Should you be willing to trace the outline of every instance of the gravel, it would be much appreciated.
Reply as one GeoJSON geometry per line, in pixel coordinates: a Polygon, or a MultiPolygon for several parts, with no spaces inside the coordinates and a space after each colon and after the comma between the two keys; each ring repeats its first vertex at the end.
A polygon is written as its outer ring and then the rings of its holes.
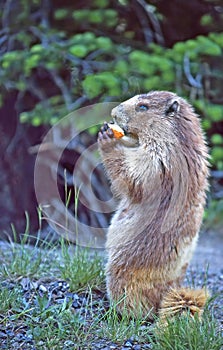
{"type": "MultiPolygon", "coordinates": [[[[38,298],[47,297],[46,309],[55,304],[61,304],[66,301],[71,303],[71,308],[76,312],[83,313],[85,318],[88,312],[84,307],[88,304],[89,296],[88,292],[73,293],[70,290],[68,282],[62,280],[48,279],[33,280],[28,278],[23,278],[19,283],[21,288],[23,297],[30,307],[36,306],[38,298]]],[[[18,320],[14,324],[13,320],[9,320],[1,324],[0,339],[1,349],[45,349],[44,343],[39,342],[35,345],[32,335],[28,327],[18,320]],[[7,346],[10,342],[10,347],[7,346]]],[[[223,300],[223,269],[220,275],[212,273],[208,275],[203,271],[192,270],[187,273],[185,282],[191,284],[191,279],[196,287],[202,287],[205,285],[215,298],[212,304],[212,309],[215,316],[223,330],[223,312],[222,308],[223,300]]],[[[95,340],[91,345],[91,348],[89,346],[85,349],[96,349],[108,350],[115,349],[126,350],[131,349],[136,350],[151,349],[151,344],[140,344],[135,337],[127,340],[122,344],[117,344],[104,339],[95,340]]],[[[92,299],[91,312],[96,316],[103,313],[108,307],[108,303],[104,291],[94,290],[92,293],[92,299]]],[[[11,290],[18,286],[18,282],[8,281],[1,282],[1,288],[7,288],[11,290]]],[[[73,341],[69,340],[64,342],[64,349],[78,349],[73,341]]],[[[4,317],[0,315],[0,322],[4,317]]],[[[78,348],[81,350],[85,348],[78,348]]]]}
{"type": "MultiPolygon", "coordinates": [[[[104,291],[99,289],[92,290],[90,295],[89,291],[72,292],[67,281],[57,279],[56,277],[46,277],[39,279],[25,277],[17,280],[9,279],[0,280],[0,288],[3,289],[13,290],[19,286],[21,290],[23,301],[29,309],[39,307],[40,300],[44,300],[44,309],[47,310],[52,306],[68,304],[72,311],[87,320],[90,326],[93,317],[97,318],[102,316],[108,308],[109,304],[104,291]]],[[[198,260],[195,260],[191,267],[186,274],[185,284],[190,286],[201,287],[207,287],[213,298],[210,307],[219,325],[219,329],[223,330],[223,266],[220,259],[222,256],[222,235],[211,253],[211,243],[213,243],[213,237],[209,236],[204,239],[205,245],[201,240],[200,250],[197,255],[198,260]],[[206,269],[206,263],[200,259],[204,256],[209,256],[211,269],[206,269]],[[212,266],[210,262],[215,262],[212,266]],[[217,261],[213,259],[217,257],[217,261]]],[[[48,349],[42,340],[35,342],[29,326],[24,324],[24,317],[29,317],[28,313],[21,318],[13,319],[13,312],[9,310],[8,315],[0,315],[0,349],[30,350],[48,349]]],[[[53,348],[49,350],[63,349],[64,350],[83,350],[93,349],[110,350],[114,349],[125,350],[130,349],[137,350],[152,349],[151,344],[140,343],[136,336],[125,340],[122,344],[95,337],[89,346],[79,348],[75,342],[70,339],[64,340],[63,347],[53,348]]],[[[0,251],[5,248],[0,244],[0,251]]]]}

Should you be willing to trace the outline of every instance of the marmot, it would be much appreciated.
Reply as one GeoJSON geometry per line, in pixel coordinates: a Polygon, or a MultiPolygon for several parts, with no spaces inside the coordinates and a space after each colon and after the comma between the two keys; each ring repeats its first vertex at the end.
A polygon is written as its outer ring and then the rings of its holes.
{"type": "Polygon", "coordinates": [[[208,187],[208,153],[198,117],[189,103],[182,98],[171,92],[163,91],[153,91],[145,94],[138,95],[122,103],[112,110],[113,123],[123,130],[126,136],[116,138],[112,129],[112,124],[105,123],[98,135],[99,150],[114,193],[120,200],[117,210],[112,219],[108,231],[106,245],[108,256],[106,271],[108,295],[111,301],[117,302],[120,313],[124,308],[134,317],[141,316],[150,318],[152,314],[159,313],[161,317],[188,309],[192,315],[196,312],[201,313],[207,298],[205,290],[194,290],[180,286],[196,245],[205,203],[205,193],[208,187]]]}

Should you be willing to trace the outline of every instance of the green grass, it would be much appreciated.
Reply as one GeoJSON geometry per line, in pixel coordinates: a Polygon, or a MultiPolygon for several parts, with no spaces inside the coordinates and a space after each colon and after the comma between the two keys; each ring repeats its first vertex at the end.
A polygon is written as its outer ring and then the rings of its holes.
{"type": "Polygon", "coordinates": [[[59,268],[62,278],[69,281],[70,286],[71,290],[76,291],[84,290],[87,286],[91,288],[100,288],[104,283],[105,278],[104,275],[104,264],[102,258],[95,253],[91,259],[89,258],[90,252],[89,250],[85,248],[77,247],[72,256],[68,250],[68,246],[62,240],[62,264],[59,268]]]}
{"type": "MultiPolygon", "coordinates": [[[[130,319],[127,309],[121,317],[117,314],[115,305],[109,305],[104,298],[105,281],[104,270],[104,261],[96,254],[90,254],[90,250],[77,248],[72,255],[69,250],[69,246],[62,240],[58,245],[48,245],[39,243],[34,248],[27,245],[27,237],[25,237],[21,244],[11,244],[0,252],[0,330],[12,329],[16,332],[24,329],[25,335],[31,339],[37,349],[94,349],[95,342],[102,342],[102,347],[112,343],[116,344],[116,348],[120,350],[127,339],[135,340],[139,344],[151,344],[154,350],[195,350],[220,350],[223,345],[221,336],[219,332],[217,323],[211,315],[210,311],[206,310],[202,321],[188,319],[187,317],[175,318],[168,322],[168,327],[163,329],[156,325],[148,325],[142,317],[137,320],[130,319]],[[69,283],[70,291],[84,297],[80,299],[82,303],[77,310],[73,308],[71,300],[64,298],[61,303],[57,303],[46,293],[40,293],[34,289],[27,298],[22,290],[22,282],[24,278],[32,282],[45,277],[52,281],[65,280],[69,283]]],[[[7,349],[14,348],[13,337],[8,334],[7,339],[7,349]]]]}
{"type": "Polygon", "coordinates": [[[0,290],[0,314],[3,315],[7,315],[9,316],[14,314],[15,313],[20,313],[23,309],[22,294],[20,289],[16,288],[15,288],[12,290],[7,289],[2,287],[0,290]]]}
{"type": "Polygon", "coordinates": [[[46,242],[42,242],[37,238],[35,246],[28,245],[29,235],[25,233],[20,244],[12,242],[9,246],[8,244],[8,249],[1,252],[0,263],[0,276],[5,277],[11,279],[20,279],[23,277],[33,277],[38,278],[44,274],[48,274],[49,268],[53,269],[52,260],[52,254],[55,258],[54,250],[56,248],[46,242]]]}
{"type": "Polygon", "coordinates": [[[196,316],[193,320],[191,317],[187,316],[176,317],[172,319],[168,320],[168,326],[163,328],[162,327],[158,327],[155,329],[153,337],[151,337],[152,349],[157,350],[218,350],[222,349],[223,345],[223,340],[217,324],[213,317],[206,309],[202,320],[199,320],[196,316]]]}
{"type": "Polygon", "coordinates": [[[72,312],[68,303],[67,305],[65,301],[61,306],[52,306],[44,310],[36,310],[32,317],[31,322],[29,321],[27,325],[29,326],[30,332],[37,347],[37,349],[42,349],[44,345],[48,349],[58,348],[62,347],[69,339],[70,344],[76,345],[80,345],[86,340],[87,336],[84,330],[84,321],[76,314],[72,312]]]}
{"type": "Polygon", "coordinates": [[[145,340],[148,333],[149,326],[145,327],[145,320],[142,316],[137,319],[129,318],[129,313],[126,309],[121,316],[117,313],[116,309],[117,305],[113,304],[109,308],[105,313],[99,320],[100,327],[98,333],[100,337],[111,340],[118,343],[123,344],[126,340],[131,338],[141,340],[142,342],[145,340]]]}

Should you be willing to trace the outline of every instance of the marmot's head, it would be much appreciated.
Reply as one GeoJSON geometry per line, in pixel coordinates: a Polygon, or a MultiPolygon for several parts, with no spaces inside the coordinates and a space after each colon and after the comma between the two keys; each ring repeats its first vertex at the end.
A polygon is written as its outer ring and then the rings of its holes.
{"type": "Polygon", "coordinates": [[[202,134],[198,118],[189,104],[183,99],[171,92],[165,91],[153,91],[146,94],[137,95],[134,97],[122,103],[112,110],[112,116],[115,122],[116,123],[123,128],[127,135],[131,134],[139,139],[139,144],[154,142],[164,144],[180,144],[184,143],[193,144],[198,144],[202,139],[202,134]]]}

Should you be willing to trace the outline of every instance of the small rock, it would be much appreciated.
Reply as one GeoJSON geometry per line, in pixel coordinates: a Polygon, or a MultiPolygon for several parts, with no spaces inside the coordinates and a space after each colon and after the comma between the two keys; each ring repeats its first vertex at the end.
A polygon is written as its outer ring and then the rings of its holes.
{"type": "Polygon", "coordinates": [[[143,349],[152,349],[152,345],[150,344],[143,344],[143,349]]]}
{"type": "Polygon", "coordinates": [[[79,300],[80,299],[78,295],[79,294],[74,293],[76,294],[73,294],[73,299],[75,300],[79,300]]]}
{"type": "Polygon", "coordinates": [[[55,295],[60,298],[63,297],[63,292],[61,291],[55,291],[55,295]]]}
{"type": "Polygon", "coordinates": [[[44,285],[40,284],[39,286],[39,290],[44,293],[48,292],[47,291],[47,289],[44,285]]]}
{"type": "Polygon", "coordinates": [[[75,309],[80,307],[79,303],[76,301],[75,301],[72,303],[72,307],[75,308],[75,309]]]}
{"type": "Polygon", "coordinates": [[[7,336],[5,332],[1,332],[0,330],[0,339],[7,338],[7,336]]]}
{"type": "Polygon", "coordinates": [[[69,340],[68,340],[64,342],[64,346],[67,347],[73,346],[72,347],[75,345],[73,341],[69,340]]]}
{"type": "Polygon", "coordinates": [[[69,300],[74,299],[73,294],[74,293],[69,292],[67,293],[66,294],[66,298],[69,300]]]}
{"type": "Polygon", "coordinates": [[[129,340],[127,340],[124,345],[126,347],[132,347],[133,345],[131,341],[129,340]]]}
{"type": "Polygon", "coordinates": [[[43,346],[44,345],[44,341],[40,340],[37,344],[39,346],[43,346]]]}
{"type": "Polygon", "coordinates": [[[136,350],[141,350],[141,345],[134,345],[133,349],[136,350]]]}
{"type": "Polygon", "coordinates": [[[11,337],[14,337],[15,333],[14,332],[10,330],[6,330],[6,334],[11,337]]]}
{"type": "Polygon", "coordinates": [[[29,278],[25,277],[20,281],[20,283],[24,291],[30,290],[30,282],[31,282],[29,278]]]}
{"type": "Polygon", "coordinates": [[[20,348],[20,346],[19,342],[15,341],[15,343],[13,340],[13,347],[14,349],[19,348],[20,348]]]}
{"type": "Polygon", "coordinates": [[[63,298],[57,298],[56,301],[56,303],[61,304],[65,303],[65,299],[63,298]]]}
{"type": "Polygon", "coordinates": [[[62,291],[64,291],[64,292],[68,290],[70,287],[69,283],[65,282],[63,282],[62,287],[62,291]]]}

